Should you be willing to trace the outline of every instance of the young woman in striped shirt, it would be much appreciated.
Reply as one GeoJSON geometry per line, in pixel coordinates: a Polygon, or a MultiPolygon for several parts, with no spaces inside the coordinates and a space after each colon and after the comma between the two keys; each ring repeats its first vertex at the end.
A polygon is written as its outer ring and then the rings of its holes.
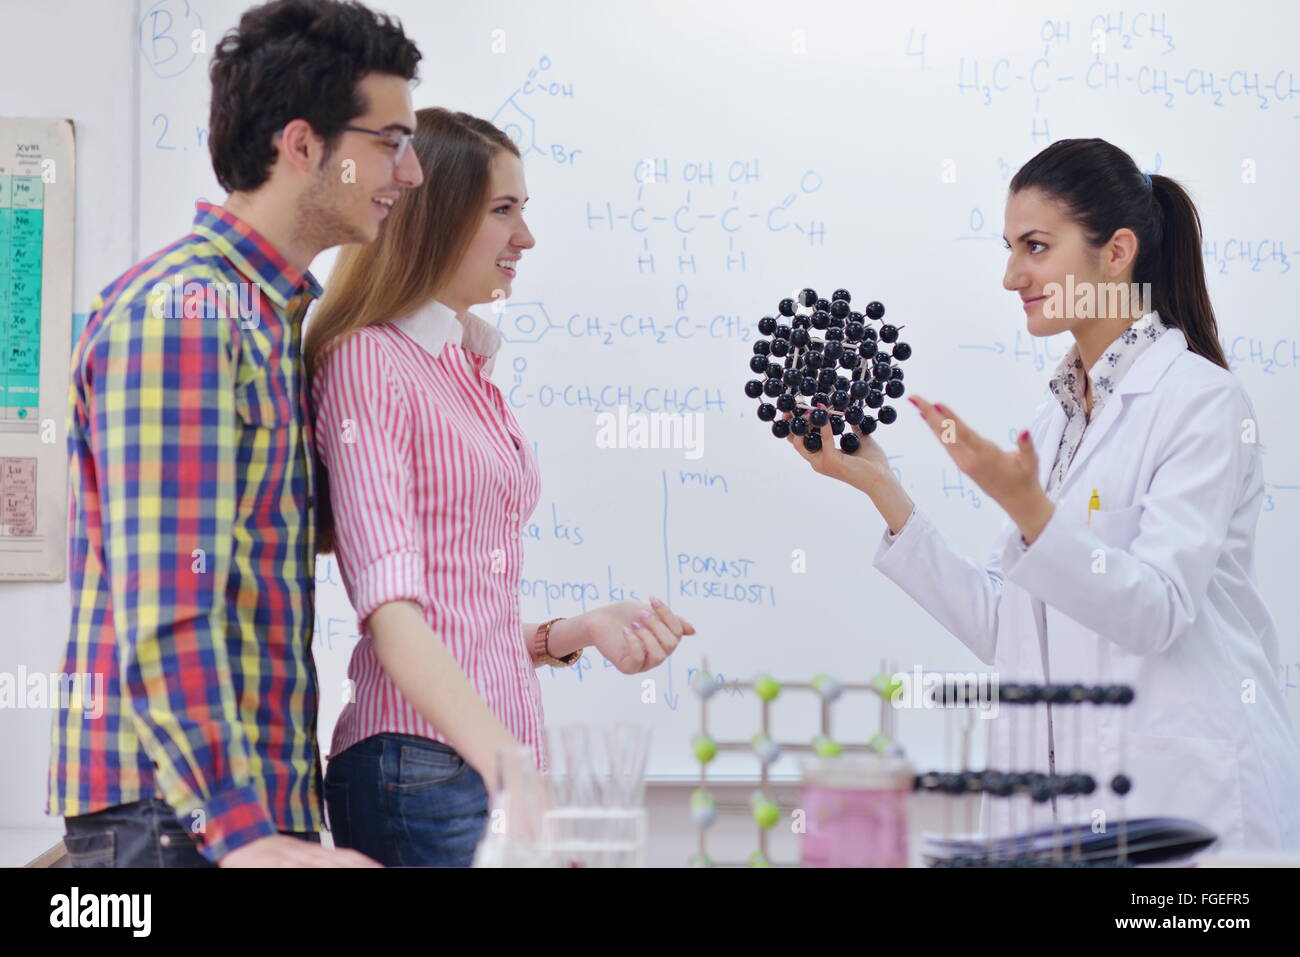
{"type": "Polygon", "coordinates": [[[540,625],[521,622],[517,584],[523,567],[520,533],[539,499],[540,479],[536,456],[490,375],[502,339],[496,328],[467,310],[509,293],[519,259],[535,243],[522,217],[526,193],[521,158],[510,139],[485,120],[440,109],[420,109],[413,144],[426,176],[425,186],[395,205],[376,196],[375,216],[388,219],[378,242],[343,249],[306,336],[305,359],[312,382],[320,470],[319,552],[334,551],[362,632],[348,671],[353,692],[335,728],[324,791],[335,842],[391,865],[468,865],[485,827],[497,751],[530,747],[540,770],[547,770],[538,666],[573,662],[591,644],[624,674],[657,668],[693,628],[659,600],[620,602],[540,625]]]}

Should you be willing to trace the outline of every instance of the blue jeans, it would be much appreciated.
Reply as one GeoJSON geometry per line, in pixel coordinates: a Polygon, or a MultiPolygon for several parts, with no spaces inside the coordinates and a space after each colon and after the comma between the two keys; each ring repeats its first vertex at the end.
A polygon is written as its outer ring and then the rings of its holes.
{"type": "Polygon", "coordinates": [[[386,733],[369,737],[329,760],[323,789],[335,846],[351,848],[388,866],[470,867],[476,848],[485,831],[488,815],[488,795],[482,777],[451,746],[414,735],[386,733]]]}
{"type": "MultiPolygon", "coordinates": [[[[203,868],[217,866],[200,854],[187,829],[164,800],[155,797],[112,807],[84,815],[66,817],[64,843],[69,855],[71,868],[203,868]]],[[[319,836],[316,832],[282,833],[319,844],[319,836]]]]}

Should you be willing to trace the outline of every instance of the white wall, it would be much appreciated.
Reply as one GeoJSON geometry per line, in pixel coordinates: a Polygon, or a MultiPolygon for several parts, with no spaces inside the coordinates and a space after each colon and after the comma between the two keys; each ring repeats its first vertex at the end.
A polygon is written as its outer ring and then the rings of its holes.
{"type": "MultiPolygon", "coordinates": [[[[0,1],[0,74],[0,115],[66,117],[74,121],[78,178],[76,185],[74,309],[85,312],[96,292],[132,264],[131,237],[132,194],[128,163],[133,124],[132,65],[134,49],[131,4],[126,0],[51,0],[35,3],[24,0],[0,1]]],[[[0,669],[12,673],[25,666],[30,673],[56,671],[67,638],[70,619],[69,586],[64,583],[0,583],[0,669]]],[[[43,814],[51,721],[49,710],[0,709],[0,827],[40,827],[52,823],[43,814]]]]}

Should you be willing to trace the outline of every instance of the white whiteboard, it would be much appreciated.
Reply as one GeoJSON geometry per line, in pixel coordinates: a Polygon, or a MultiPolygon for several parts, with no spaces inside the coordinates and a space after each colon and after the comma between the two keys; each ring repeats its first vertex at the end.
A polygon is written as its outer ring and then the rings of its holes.
{"type": "MultiPolygon", "coordinates": [[[[542,673],[548,722],[627,719],[654,723],[653,775],[692,774],[689,740],[699,714],[685,680],[704,654],[720,675],[745,680],[762,670],[796,681],[822,671],[861,682],[887,657],[904,670],[975,670],[979,662],[869,565],[883,525],[865,497],[811,473],[789,448],[769,436],[741,391],[754,321],[804,284],[884,302],[916,352],[906,367],[909,390],[949,404],[985,434],[1005,440],[1027,424],[1069,339],[1031,340],[1017,298],[1003,290],[1002,213],[1009,176],[1054,139],[1101,136],[1129,151],[1141,168],[1177,177],[1194,195],[1205,223],[1206,263],[1224,344],[1262,419],[1268,493],[1260,524],[1257,573],[1284,642],[1278,679],[1294,718],[1300,714],[1300,597],[1289,547],[1300,532],[1300,453],[1294,440],[1300,308],[1300,184],[1293,165],[1300,136],[1300,8],[1287,4],[1121,6],[1104,15],[1093,4],[998,4],[996,17],[969,4],[755,3],[389,3],[424,53],[415,106],[441,105],[496,119],[524,148],[535,249],[527,253],[500,325],[508,338],[495,375],[539,452],[545,484],[527,544],[521,599],[526,621],[573,613],[623,595],[667,597],[700,631],[656,673],[656,702],[642,703],[642,683],[605,667],[542,673]],[[704,452],[595,449],[595,413],[628,400],[660,404],[669,396],[704,415],[704,452]],[[793,550],[807,552],[808,574],[791,572],[793,550]]],[[[235,21],[246,0],[165,0],[139,3],[139,253],[159,248],[185,231],[195,197],[222,200],[208,165],[206,55],[189,51],[192,29],[205,30],[209,45],[235,21]]],[[[905,405],[899,423],[877,432],[912,496],[967,555],[984,556],[1001,521],[905,405]]],[[[321,562],[316,633],[322,692],[321,740],[328,742],[357,628],[332,562],[321,562]]],[[[944,758],[943,724],[931,714],[902,713],[899,735],[921,765],[944,758]]],[[[723,695],[714,709],[714,732],[746,738],[758,727],[754,696],[723,695]]],[[[809,739],[814,709],[783,698],[776,707],[778,739],[809,739]]],[[[873,708],[846,704],[837,722],[842,736],[864,739],[876,729],[873,708]]],[[[718,765],[718,771],[754,772],[754,761],[718,765]]],[[[315,267],[327,282],[329,253],[315,267]]]]}

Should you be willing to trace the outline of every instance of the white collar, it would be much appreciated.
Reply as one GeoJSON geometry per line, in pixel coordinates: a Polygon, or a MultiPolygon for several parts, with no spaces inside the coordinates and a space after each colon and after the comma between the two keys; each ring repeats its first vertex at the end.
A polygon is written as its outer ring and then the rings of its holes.
{"type": "Polygon", "coordinates": [[[437,301],[431,301],[409,315],[390,322],[415,341],[435,358],[440,356],[446,344],[460,345],[467,350],[489,358],[495,355],[502,342],[501,333],[496,327],[469,311],[458,314],[449,307],[437,301]]]}

